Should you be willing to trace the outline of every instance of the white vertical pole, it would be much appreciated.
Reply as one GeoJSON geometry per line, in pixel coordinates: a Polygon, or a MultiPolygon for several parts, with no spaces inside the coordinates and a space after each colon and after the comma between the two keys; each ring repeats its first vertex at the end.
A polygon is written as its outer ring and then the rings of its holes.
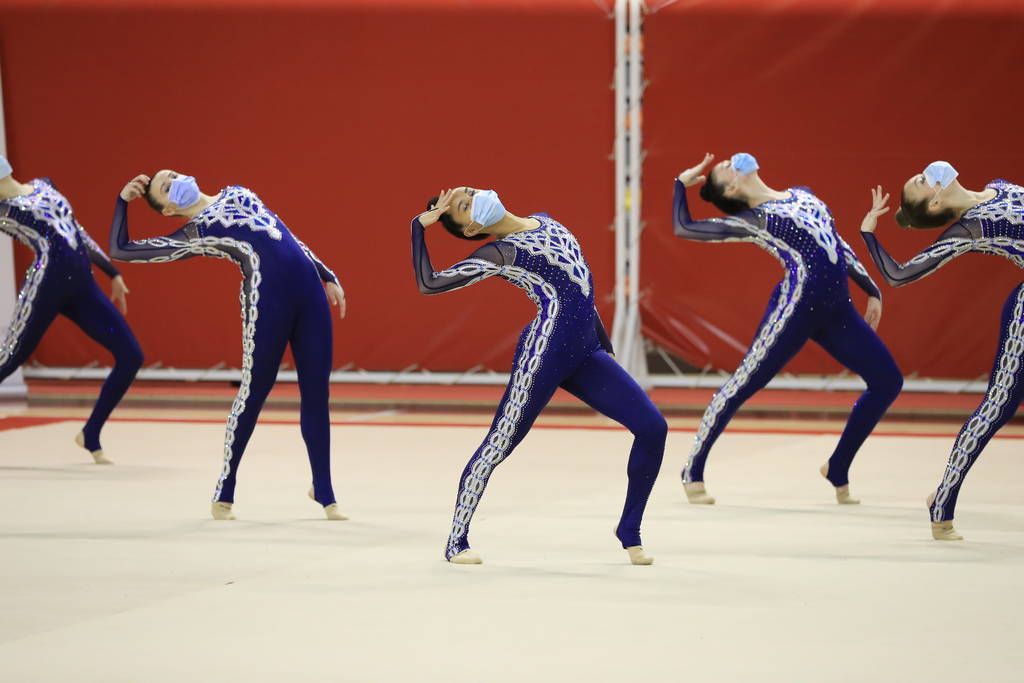
{"type": "MultiPolygon", "coordinates": [[[[12,240],[4,236],[0,238],[0,328],[3,336],[6,336],[6,327],[13,316],[16,300],[17,291],[16,287],[17,279],[14,261],[12,240]]],[[[20,368],[0,384],[0,397],[23,397],[28,394],[20,368]]],[[[2,81],[0,81],[0,155],[6,156],[6,142],[4,122],[2,81]]]]}
{"type": "Polygon", "coordinates": [[[628,33],[628,151],[628,174],[626,194],[627,228],[627,311],[620,362],[643,384],[647,383],[646,360],[640,330],[639,293],[639,273],[642,195],[641,190],[643,153],[642,148],[642,98],[644,89],[642,51],[642,0],[629,0],[628,33]]]}
{"type": "Polygon", "coordinates": [[[627,175],[626,137],[627,115],[626,102],[627,96],[627,57],[626,53],[627,11],[627,0],[615,0],[615,72],[614,76],[615,118],[614,160],[615,166],[615,269],[614,292],[615,305],[611,337],[612,345],[617,351],[623,347],[628,313],[626,293],[627,285],[626,181],[627,175]]]}

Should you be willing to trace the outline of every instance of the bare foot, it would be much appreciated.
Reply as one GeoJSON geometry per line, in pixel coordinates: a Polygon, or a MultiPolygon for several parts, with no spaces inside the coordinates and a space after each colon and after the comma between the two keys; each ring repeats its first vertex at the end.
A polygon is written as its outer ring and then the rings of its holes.
{"type": "Polygon", "coordinates": [[[453,564],[474,565],[482,564],[482,558],[470,548],[450,557],[448,561],[453,564]]]}
{"type": "Polygon", "coordinates": [[[706,490],[704,482],[696,482],[684,483],[684,489],[689,503],[694,504],[711,505],[715,504],[715,498],[709,495],[706,490]]]}
{"type": "MultiPolygon", "coordinates": [[[[327,519],[333,521],[344,521],[350,519],[342,513],[336,503],[333,503],[329,505],[323,506],[324,512],[327,519]]],[[[313,488],[309,488],[308,495],[310,499],[316,501],[313,488]]]]}
{"type": "Polygon", "coordinates": [[[213,502],[211,506],[211,513],[214,520],[235,520],[236,518],[232,511],[232,503],[222,502],[213,502]]]}
{"type": "MultiPolygon", "coordinates": [[[[106,457],[102,449],[94,451],[90,451],[95,463],[96,464],[109,465],[114,463],[106,457]]],[[[81,448],[86,449],[85,444],[84,432],[79,432],[74,439],[75,443],[81,448]]]]}
{"type": "MultiPolygon", "coordinates": [[[[851,496],[848,484],[838,487],[834,487],[837,503],[845,505],[851,505],[860,504],[860,500],[851,496]]],[[[819,470],[822,476],[827,479],[828,467],[828,463],[824,463],[819,470]]]]}
{"type": "Polygon", "coordinates": [[[625,549],[629,556],[631,564],[643,566],[652,565],[655,559],[651,556],[646,554],[642,546],[632,546],[625,549]]]}

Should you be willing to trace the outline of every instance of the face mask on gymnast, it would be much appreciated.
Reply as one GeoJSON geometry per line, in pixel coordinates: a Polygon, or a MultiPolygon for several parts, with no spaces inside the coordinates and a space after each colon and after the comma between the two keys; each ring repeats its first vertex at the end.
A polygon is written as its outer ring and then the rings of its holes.
{"type": "Polygon", "coordinates": [[[748,153],[736,153],[731,158],[731,166],[739,175],[748,175],[758,169],[759,167],[755,157],[748,153]]]}
{"type": "Polygon", "coordinates": [[[495,224],[501,220],[505,214],[505,209],[500,200],[495,190],[477,191],[472,198],[471,215],[472,220],[486,228],[495,224]]]}
{"type": "Polygon", "coordinates": [[[13,170],[9,162],[4,156],[0,156],[0,178],[2,178],[11,175],[13,170]]]}
{"type": "Polygon", "coordinates": [[[929,186],[934,187],[937,185],[942,189],[947,188],[957,177],[958,173],[952,165],[945,161],[935,161],[928,165],[923,172],[925,179],[929,186]]]}
{"type": "Polygon", "coordinates": [[[170,189],[168,195],[169,200],[179,208],[184,209],[193,205],[199,200],[200,194],[198,186],[194,177],[190,176],[179,176],[171,181],[170,189]]]}

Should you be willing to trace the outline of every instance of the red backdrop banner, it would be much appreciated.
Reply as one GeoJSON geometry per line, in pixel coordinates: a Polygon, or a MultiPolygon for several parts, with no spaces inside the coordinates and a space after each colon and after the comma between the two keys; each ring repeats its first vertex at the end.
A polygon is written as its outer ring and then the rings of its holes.
{"type": "MultiPolygon", "coordinates": [[[[755,2],[743,0],[656,2],[645,24],[645,67],[649,82],[644,105],[645,147],[642,276],[644,333],[696,365],[733,370],[749,343],[782,269],[772,257],[752,245],[683,243],[670,230],[673,176],[711,150],[720,157],[747,150],[759,158],[762,177],[774,188],[808,184],[832,209],[842,236],[854,247],[884,291],[884,312],[880,333],[907,374],[973,378],[989,371],[997,343],[1000,305],[1022,277],[1017,267],[997,257],[968,254],[928,279],[897,291],[884,284],[870,260],[857,230],[870,202],[869,188],[881,183],[897,200],[902,183],[935,158],[952,161],[966,187],[979,189],[995,176],[1024,183],[1024,129],[1017,121],[1024,99],[1024,4],[1006,1],[925,2],[918,0],[755,2]]],[[[888,214],[880,220],[879,236],[894,255],[904,261],[938,236],[934,231],[902,231],[888,214]]],[[[787,368],[797,372],[833,372],[839,367],[812,343],[787,368]]],[[[718,214],[692,193],[691,208],[698,219],[718,214]]],[[[862,307],[866,297],[854,288],[854,300],[862,307]]]]}
{"type": "MultiPolygon", "coordinates": [[[[195,175],[206,191],[238,183],[253,188],[340,277],[348,295],[349,317],[335,326],[335,366],[393,370],[416,365],[436,370],[459,370],[478,365],[507,370],[518,333],[534,311],[520,291],[494,280],[445,297],[421,297],[411,271],[408,222],[440,188],[464,184],[498,189],[508,209],[521,214],[545,210],[577,232],[592,267],[600,307],[610,323],[613,280],[613,100],[614,26],[605,8],[594,0],[361,2],[143,2],[0,3],[0,46],[9,156],[19,179],[48,175],[70,199],[81,221],[105,245],[116,194],[132,175],[168,167],[195,175]]],[[[129,318],[150,362],[180,367],[238,366],[240,357],[239,273],[227,262],[198,258],[166,265],[123,265],[131,292],[129,318]]],[[[34,358],[48,365],[110,363],[106,353],[63,320],[43,340],[34,358]]],[[[138,238],[172,232],[180,224],[160,217],[140,202],[130,208],[132,235],[138,238]]],[[[431,230],[430,250],[438,267],[450,264],[478,246],[431,230]]],[[[30,256],[19,247],[17,264],[23,270],[30,256]]]]}

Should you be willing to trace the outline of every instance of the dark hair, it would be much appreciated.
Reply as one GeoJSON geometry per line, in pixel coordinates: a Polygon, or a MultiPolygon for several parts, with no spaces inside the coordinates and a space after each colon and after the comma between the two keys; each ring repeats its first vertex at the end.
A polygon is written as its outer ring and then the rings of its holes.
{"type": "Polygon", "coordinates": [[[702,185],[699,193],[702,200],[711,203],[724,213],[728,215],[733,215],[749,208],[746,202],[725,196],[723,187],[714,183],[712,170],[708,175],[706,182],[702,185]]]}
{"type": "Polygon", "coordinates": [[[150,194],[150,190],[152,185],[152,180],[145,186],[144,196],[150,207],[156,211],[162,212],[165,207],[150,194]]]}
{"type": "Polygon", "coordinates": [[[900,226],[907,228],[925,229],[942,227],[956,219],[956,211],[951,208],[947,208],[937,213],[933,213],[928,210],[929,198],[922,199],[916,202],[908,200],[905,190],[901,197],[901,205],[895,214],[894,218],[900,226]]]}
{"type": "MultiPolygon", "coordinates": [[[[460,225],[447,211],[439,215],[439,220],[446,230],[452,235],[461,239],[470,240],[480,240],[487,239],[488,235],[483,233],[472,236],[468,236],[463,232],[464,226],[460,225]]],[[[427,203],[427,210],[432,210],[440,196],[433,196],[427,203]]]]}

